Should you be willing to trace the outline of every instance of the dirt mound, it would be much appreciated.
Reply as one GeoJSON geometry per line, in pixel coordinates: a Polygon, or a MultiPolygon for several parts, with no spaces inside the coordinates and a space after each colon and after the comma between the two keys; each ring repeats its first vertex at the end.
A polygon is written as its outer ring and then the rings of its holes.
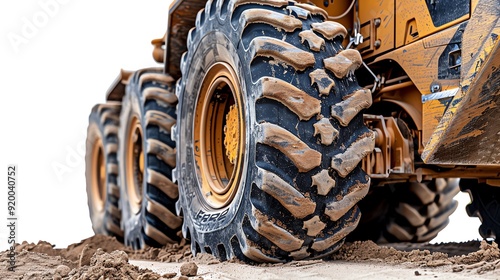
{"type": "Polygon", "coordinates": [[[78,269],[75,269],[65,275],[55,275],[62,279],[75,280],[97,280],[101,279],[118,280],[126,279],[135,280],[155,280],[160,279],[160,275],[147,269],[140,269],[137,267],[128,263],[128,255],[123,251],[114,251],[111,253],[107,253],[102,249],[98,248],[92,257],[89,265],[82,266],[78,269]]]}
{"type": "MultiPolygon", "coordinates": [[[[345,244],[339,251],[332,255],[332,260],[360,261],[364,261],[368,260],[390,264],[403,264],[413,267],[436,267],[450,265],[453,272],[458,272],[466,270],[473,270],[480,274],[489,271],[500,269],[500,251],[496,243],[489,244],[487,241],[481,241],[479,250],[466,254],[449,257],[448,254],[441,252],[432,252],[426,249],[416,249],[409,251],[401,251],[394,248],[395,247],[380,246],[371,241],[356,242],[345,244]]],[[[456,247],[461,245],[455,243],[456,247]]]]}
{"type": "Polygon", "coordinates": [[[440,252],[448,254],[449,257],[465,255],[477,251],[481,244],[481,242],[477,240],[474,241],[470,241],[458,243],[441,243],[435,244],[423,243],[394,243],[384,244],[385,246],[394,248],[401,251],[411,251],[416,249],[423,250],[429,250],[431,253],[436,252],[440,252]]]}
{"type": "Polygon", "coordinates": [[[447,254],[439,252],[432,253],[428,250],[413,250],[409,252],[398,250],[392,247],[380,246],[371,241],[355,242],[346,244],[336,253],[331,258],[335,260],[358,261],[370,260],[393,264],[411,263],[420,266],[433,266],[433,267],[442,265],[451,264],[447,254]]]}
{"type": "Polygon", "coordinates": [[[84,261],[84,265],[88,264],[93,255],[99,248],[108,253],[118,250],[127,253],[132,259],[145,260],[152,260],[164,262],[175,262],[188,261],[193,259],[189,245],[186,240],[182,240],[179,244],[168,244],[161,248],[154,248],[150,247],[140,250],[135,250],[122,244],[114,237],[100,235],[96,235],[71,245],[66,248],[60,249],[56,249],[54,245],[44,241],[39,241],[37,244],[24,242],[16,246],[16,252],[28,251],[29,252],[45,254],[49,256],[60,256],[68,260],[76,262],[80,262],[81,257],[88,258],[88,262],[84,261]]]}
{"type": "Polygon", "coordinates": [[[78,261],[83,250],[90,247],[96,250],[100,248],[107,252],[111,252],[117,250],[128,252],[134,251],[133,250],[125,246],[113,237],[101,235],[96,235],[89,238],[85,239],[78,243],[72,244],[63,249],[55,249],[56,246],[44,241],[39,241],[37,244],[25,242],[16,246],[16,252],[28,251],[29,252],[45,254],[51,256],[60,256],[68,260],[74,261],[78,261]]]}

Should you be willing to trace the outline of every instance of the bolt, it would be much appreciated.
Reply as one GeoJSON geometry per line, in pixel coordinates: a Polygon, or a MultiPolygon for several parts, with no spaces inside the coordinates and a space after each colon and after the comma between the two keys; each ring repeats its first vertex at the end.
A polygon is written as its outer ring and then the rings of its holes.
{"type": "Polygon", "coordinates": [[[374,43],[374,47],[377,48],[379,48],[381,45],[381,41],[380,40],[376,40],[374,43]]]}
{"type": "Polygon", "coordinates": [[[430,87],[431,93],[435,93],[440,91],[441,90],[441,86],[439,84],[435,83],[431,84],[431,89],[430,87]]]}
{"type": "Polygon", "coordinates": [[[381,23],[381,19],[380,18],[376,18],[374,21],[374,23],[375,27],[379,27],[381,23]]]}

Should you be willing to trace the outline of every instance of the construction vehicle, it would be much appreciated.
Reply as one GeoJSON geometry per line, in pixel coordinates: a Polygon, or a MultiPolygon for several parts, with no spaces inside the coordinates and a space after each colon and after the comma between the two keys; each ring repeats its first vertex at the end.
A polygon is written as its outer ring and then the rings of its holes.
{"type": "Polygon", "coordinates": [[[467,210],[483,222],[479,232],[485,238],[500,236],[500,54],[500,5],[498,0],[343,1],[333,0],[299,2],[279,0],[177,0],[170,6],[169,25],[164,38],[153,40],[153,58],[164,67],[121,72],[106,94],[106,103],[93,107],[88,132],[86,167],[88,201],[94,232],[115,236],[131,247],[160,246],[186,238],[190,240],[193,253],[209,253],[222,260],[235,257],[247,262],[277,262],[324,257],[338,250],[347,239],[399,242],[421,242],[431,240],[446,226],[458,203],[452,198],[462,189],[470,192],[473,199],[467,210]]]}

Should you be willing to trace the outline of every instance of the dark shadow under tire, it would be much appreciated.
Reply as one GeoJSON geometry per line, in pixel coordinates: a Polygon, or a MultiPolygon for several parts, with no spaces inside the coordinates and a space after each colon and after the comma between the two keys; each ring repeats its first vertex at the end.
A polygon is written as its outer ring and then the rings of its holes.
{"type": "Polygon", "coordinates": [[[459,192],[458,179],[445,179],[439,178],[431,181],[419,183],[415,182],[399,183],[373,188],[359,205],[363,214],[359,226],[350,237],[351,240],[372,240],[379,243],[392,242],[426,242],[432,240],[449,222],[449,217],[456,209],[459,203],[452,198],[459,192]]]}
{"type": "Polygon", "coordinates": [[[171,127],[176,123],[175,106],[178,99],[173,92],[172,84],[173,80],[170,76],[164,74],[158,69],[147,69],[136,72],[130,79],[122,104],[119,153],[122,218],[122,223],[125,244],[137,249],[142,248],[146,245],[157,247],[179,241],[182,219],[175,215],[175,203],[178,198],[178,186],[172,182],[172,170],[175,166],[175,143],[171,139],[171,127]]]}
{"type": "Polygon", "coordinates": [[[356,227],[361,213],[356,204],[368,191],[370,179],[360,168],[359,161],[374,148],[374,134],[364,126],[361,111],[371,105],[371,92],[359,87],[352,73],[361,63],[361,57],[356,50],[342,50],[341,43],[347,32],[341,25],[324,20],[324,11],[313,6],[290,2],[260,1],[256,5],[243,1],[221,1],[207,1],[206,8],[198,13],[195,27],[188,35],[188,51],[181,60],[182,77],[176,91],[179,95],[177,137],[178,149],[176,171],[180,194],[177,211],[184,216],[183,234],[191,239],[193,253],[210,253],[223,260],[235,257],[246,261],[269,262],[319,258],[329,255],[342,245],[346,235],[356,227]]]}
{"type": "Polygon", "coordinates": [[[96,234],[101,234],[114,236],[121,240],[123,237],[123,233],[120,227],[121,214],[119,208],[120,191],[117,183],[118,177],[118,164],[117,160],[119,117],[121,107],[120,103],[108,103],[104,104],[99,104],[94,106],[89,117],[89,124],[87,132],[85,161],[86,165],[86,186],[89,210],[93,229],[96,234]]]}

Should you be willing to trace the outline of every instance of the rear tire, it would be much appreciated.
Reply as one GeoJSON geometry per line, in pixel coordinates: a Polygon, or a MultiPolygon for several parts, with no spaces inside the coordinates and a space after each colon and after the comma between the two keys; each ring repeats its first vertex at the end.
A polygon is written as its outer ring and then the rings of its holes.
{"type": "Polygon", "coordinates": [[[118,173],[118,164],[117,160],[118,140],[117,136],[119,124],[119,116],[121,107],[119,103],[108,103],[106,104],[99,104],[94,106],[89,117],[89,124],[87,132],[86,149],[86,186],[89,210],[92,226],[95,233],[114,236],[119,239],[123,239],[123,233],[120,227],[120,223],[121,215],[118,204],[120,196],[120,191],[117,183],[118,173]]]}
{"type": "Polygon", "coordinates": [[[161,70],[147,69],[135,73],[130,80],[123,101],[121,116],[119,160],[120,158],[120,181],[121,189],[122,223],[125,244],[136,249],[142,248],[146,245],[160,247],[168,243],[174,243],[180,240],[180,231],[182,219],[175,215],[175,204],[178,198],[178,186],[172,182],[172,170],[175,166],[175,144],[171,139],[170,132],[172,126],[176,122],[175,107],[177,99],[170,84],[174,81],[170,76],[162,74],[161,70]]]}
{"type": "Polygon", "coordinates": [[[482,237],[486,239],[488,238],[492,238],[498,241],[500,238],[500,187],[492,186],[485,183],[478,183],[478,181],[473,179],[462,179],[460,182],[460,189],[465,192],[469,193],[472,202],[466,207],[467,214],[471,217],[475,217],[479,218],[482,224],[479,228],[479,232],[482,237]]]}
{"type": "Polygon", "coordinates": [[[356,204],[368,191],[370,179],[360,168],[359,161],[374,148],[374,134],[364,126],[361,111],[372,103],[370,92],[359,87],[352,73],[361,63],[361,57],[356,50],[343,50],[341,44],[347,30],[338,24],[324,21],[324,11],[315,7],[286,1],[252,1],[220,1],[208,1],[204,10],[198,13],[195,27],[188,35],[188,51],[181,60],[182,79],[178,83],[179,102],[177,143],[182,143],[178,147],[176,172],[178,177],[180,196],[178,211],[184,216],[183,235],[192,239],[192,253],[210,253],[223,260],[235,257],[246,261],[261,262],[279,262],[291,260],[320,258],[331,254],[343,244],[346,235],[354,229],[359,221],[360,213],[356,204]]]}
{"type": "Polygon", "coordinates": [[[353,240],[372,240],[379,243],[392,242],[426,242],[432,240],[449,222],[449,217],[456,209],[459,203],[452,198],[459,192],[458,179],[447,179],[438,178],[428,182],[415,182],[401,183],[380,187],[374,187],[360,204],[363,215],[359,226],[349,238],[353,240]]]}

